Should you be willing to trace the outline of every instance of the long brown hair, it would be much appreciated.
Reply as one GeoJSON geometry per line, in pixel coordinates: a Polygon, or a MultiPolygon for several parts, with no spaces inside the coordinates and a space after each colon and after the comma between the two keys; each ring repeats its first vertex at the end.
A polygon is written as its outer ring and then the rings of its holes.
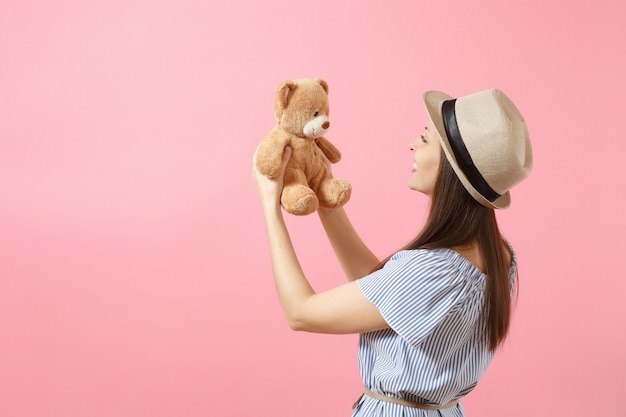
{"type": "MultiPolygon", "coordinates": [[[[500,233],[496,219],[494,209],[483,206],[472,197],[462,184],[442,151],[439,173],[434,190],[428,219],[420,233],[402,249],[419,249],[452,248],[477,242],[483,259],[487,278],[484,310],[487,315],[487,324],[490,340],[489,350],[495,350],[505,339],[509,329],[511,310],[511,292],[506,253],[508,249],[500,233]]],[[[381,269],[390,258],[389,256],[374,269],[381,269]]]]}

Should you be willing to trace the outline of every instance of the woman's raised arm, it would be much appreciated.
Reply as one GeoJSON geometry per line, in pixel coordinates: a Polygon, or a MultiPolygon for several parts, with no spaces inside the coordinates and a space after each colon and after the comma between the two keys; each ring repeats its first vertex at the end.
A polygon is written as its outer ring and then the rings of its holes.
{"type": "MultiPolygon", "coordinates": [[[[283,154],[281,174],[275,179],[269,179],[253,167],[253,177],[259,192],[265,220],[276,288],[283,310],[291,328],[303,331],[326,333],[357,333],[381,329],[388,326],[377,308],[365,298],[355,282],[350,282],[328,291],[316,294],[304,274],[300,265],[283,218],[280,201],[285,165],[292,151],[288,147],[283,154]]],[[[332,236],[339,235],[348,228],[347,216],[343,221],[335,214],[329,214],[327,221],[332,236]]],[[[340,246],[346,246],[349,242],[340,237],[334,241],[340,246]]],[[[361,241],[354,232],[352,238],[361,241]]]]}
{"type": "Polygon", "coordinates": [[[362,277],[370,273],[373,268],[379,263],[379,260],[365,244],[355,230],[343,208],[331,209],[319,208],[318,214],[330,242],[348,280],[352,281],[362,277]]]}

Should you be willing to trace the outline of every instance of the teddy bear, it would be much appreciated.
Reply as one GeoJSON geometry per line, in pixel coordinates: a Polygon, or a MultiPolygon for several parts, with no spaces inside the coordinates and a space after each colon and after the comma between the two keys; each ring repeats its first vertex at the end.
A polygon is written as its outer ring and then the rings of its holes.
{"type": "Polygon", "coordinates": [[[276,92],[274,107],[276,125],[260,143],[257,150],[255,162],[258,171],[270,178],[275,178],[280,172],[283,152],[286,146],[291,147],[292,153],[285,169],[283,188],[281,198],[281,204],[286,211],[295,215],[307,215],[316,211],[318,207],[333,208],[341,207],[349,200],[351,193],[351,184],[346,180],[333,178],[329,163],[337,163],[341,158],[341,153],[324,135],[330,126],[329,113],[328,84],[322,78],[289,80],[281,83],[276,92]]]}

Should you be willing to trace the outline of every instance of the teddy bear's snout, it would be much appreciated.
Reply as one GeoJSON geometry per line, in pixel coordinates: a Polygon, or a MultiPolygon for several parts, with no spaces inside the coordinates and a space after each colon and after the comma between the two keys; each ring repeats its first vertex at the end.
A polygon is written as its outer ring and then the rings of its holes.
{"type": "Polygon", "coordinates": [[[325,121],[322,125],[323,130],[324,129],[328,129],[330,127],[330,123],[329,121],[325,121]]]}

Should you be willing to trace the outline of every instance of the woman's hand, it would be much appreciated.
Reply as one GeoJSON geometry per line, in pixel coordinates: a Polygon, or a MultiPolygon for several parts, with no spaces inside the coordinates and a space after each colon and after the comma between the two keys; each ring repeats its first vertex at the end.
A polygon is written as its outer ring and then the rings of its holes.
{"type": "Polygon", "coordinates": [[[281,169],[279,174],[276,178],[271,179],[262,174],[257,170],[255,162],[256,160],[256,150],[253,159],[253,169],[252,176],[258,191],[260,199],[264,209],[280,208],[280,200],[282,192],[284,180],[284,172],[292,151],[290,147],[286,147],[283,152],[281,169]]]}

